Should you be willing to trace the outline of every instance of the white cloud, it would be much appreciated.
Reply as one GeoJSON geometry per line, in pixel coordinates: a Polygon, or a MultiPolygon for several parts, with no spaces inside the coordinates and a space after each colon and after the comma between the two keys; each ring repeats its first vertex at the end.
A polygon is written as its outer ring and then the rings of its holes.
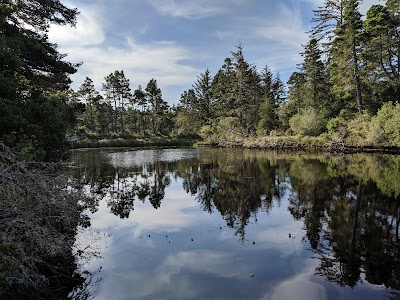
{"type": "Polygon", "coordinates": [[[251,62],[256,64],[257,67],[262,68],[266,64],[274,70],[284,70],[293,69],[301,60],[300,53],[303,49],[302,45],[306,44],[308,39],[306,25],[304,24],[300,9],[296,4],[293,6],[282,3],[276,3],[270,6],[269,14],[262,17],[238,17],[233,24],[223,24],[219,29],[215,31],[215,36],[222,40],[228,39],[229,40],[235,39],[243,42],[245,53],[250,53],[250,56],[255,57],[255,60],[251,62]]]}
{"type": "Polygon", "coordinates": [[[313,282],[313,278],[315,267],[316,265],[310,264],[304,273],[297,274],[292,278],[290,278],[280,283],[276,286],[266,295],[262,299],[267,300],[294,299],[303,300],[314,299],[318,299],[323,300],[327,298],[327,292],[325,287],[321,283],[313,282]]]}
{"type": "MultiPolygon", "coordinates": [[[[199,0],[195,1],[189,0],[148,0],[148,1],[158,13],[164,16],[182,17],[188,19],[197,20],[226,13],[229,11],[229,3],[226,3],[226,1],[216,0],[199,0]]],[[[232,3],[238,5],[242,5],[245,1],[237,0],[232,3]]]]}
{"type": "MultiPolygon", "coordinates": [[[[132,36],[125,36],[122,40],[122,46],[114,46],[107,40],[104,28],[105,24],[102,20],[102,13],[99,5],[96,9],[89,7],[80,7],[81,14],[78,20],[77,28],[52,26],[49,33],[50,41],[55,42],[59,45],[59,52],[68,54],[67,60],[73,62],[83,62],[77,73],[71,76],[74,82],[72,86],[76,90],[87,76],[94,81],[97,89],[101,89],[101,85],[104,81],[104,77],[116,70],[124,70],[126,77],[130,79],[132,90],[140,84],[144,87],[151,78],[155,78],[163,91],[175,86],[190,85],[200,71],[182,62],[191,60],[193,53],[186,48],[173,41],[157,41],[142,43],[137,42],[132,36]]],[[[164,100],[177,101],[178,96],[174,95],[170,100],[167,95],[164,100]]],[[[143,33],[148,28],[140,28],[143,33]]]]}
{"type": "Polygon", "coordinates": [[[103,29],[99,22],[99,16],[101,13],[95,6],[80,8],[81,12],[78,16],[77,22],[77,26],[74,28],[70,28],[63,26],[51,26],[49,33],[49,38],[51,41],[55,41],[61,45],[78,45],[82,47],[89,46],[98,45],[102,44],[105,40],[105,34],[103,29]]]}

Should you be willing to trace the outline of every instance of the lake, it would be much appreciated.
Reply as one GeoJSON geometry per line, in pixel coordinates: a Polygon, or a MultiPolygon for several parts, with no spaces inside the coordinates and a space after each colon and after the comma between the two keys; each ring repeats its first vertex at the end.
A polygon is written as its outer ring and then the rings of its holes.
{"type": "Polygon", "coordinates": [[[100,289],[94,299],[308,299],[399,299],[400,281],[399,207],[400,201],[400,156],[358,154],[348,155],[289,153],[235,149],[158,149],[154,150],[110,149],[104,150],[98,149],[74,151],[72,169],[74,176],[87,196],[92,228],[78,237],[79,244],[92,244],[103,258],[91,260],[88,269],[95,270],[102,267],[100,289]]]}

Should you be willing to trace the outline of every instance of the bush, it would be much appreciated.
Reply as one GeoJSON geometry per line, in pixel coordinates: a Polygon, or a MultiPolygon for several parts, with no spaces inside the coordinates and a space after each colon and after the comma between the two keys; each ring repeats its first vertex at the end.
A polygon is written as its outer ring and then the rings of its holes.
{"type": "Polygon", "coordinates": [[[310,107],[303,110],[299,113],[290,118],[289,122],[290,126],[294,133],[301,135],[317,136],[321,134],[324,130],[326,125],[326,120],[321,112],[313,107],[310,107]]]}
{"type": "Polygon", "coordinates": [[[374,118],[372,118],[372,122],[375,129],[378,133],[380,137],[381,143],[387,146],[400,146],[400,103],[393,104],[392,102],[388,102],[383,105],[374,118]]]}
{"type": "MultiPolygon", "coordinates": [[[[67,189],[67,178],[57,175],[57,165],[42,166],[38,169],[27,168],[11,151],[0,142],[0,233],[0,295],[0,299],[66,299],[71,289],[85,286],[85,280],[77,263],[76,257],[73,252],[73,247],[77,246],[74,239],[78,229],[89,225],[89,220],[83,213],[84,207],[79,201],[78,194],[67,189]]],[[[83,251],[74,249],[83,255],[83,251]]]]}
{"type": "Polygon", "coordinates": [[[362,115],[357,115],[347,123],[347,132],[346,143],[353,145],[362,146],[368,145],[369,142],[367,137],[369,133],[370,124],[371,122],[371,117],[366,113],[362,115]]]}

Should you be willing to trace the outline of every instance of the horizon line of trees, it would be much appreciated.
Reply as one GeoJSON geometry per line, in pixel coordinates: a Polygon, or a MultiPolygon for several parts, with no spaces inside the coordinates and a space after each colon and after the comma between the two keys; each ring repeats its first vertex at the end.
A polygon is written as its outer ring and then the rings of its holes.
{"type": "Polygon", "coordinates": [[[163,100],[161,89],[158,86],[157,80],[153,78],[149,80],[144,90],[140,84],[133,92],[130,86],[129,78],[126,78],[123,70],[116,70],[105,77],[105,81],[102,85],[103,96],[96,90],[92,80],[88,76],[84,81],[77,91],[70,90],[69,100],[70,104],[77,108],[78,114],[78,133],[88,136],[98,136],[102,137],[111,136],[121,136],[129,134],[144,136],[148,135],[167,134],[171,131],[172,125],[172,120],[170,114],[170,108],[167,102],[163,100]]]}
{"type": "Polygon", "coordinates": [[[278,73],[274,76],[267,65],[260,72],[244,58],[242,44],[237,45],[213,78],[208,69],[198,77],[192,88],[184,91],[177,109],[176,122],[179,132],[184,133],[193,132],[198,133],[210,141],[220,141],[228,137],[243,136],[289,135],[297,134],[312,136],[320,135],[329,140],[359,143],[366,141],[373,144],[392,145],[400,146],[400,131],[395,125],[395,120],[400,121],[400,107],[397,103],[400,99],[400,2],[393,0],[387,0],[385,5],[372,5],[368,11],[364,21],[359,10],[360,0],[326,0],[322,6],[315,10],[313,21],[315,25],[310,32],[310,38],[302,53],[303,61],[288,79],[288,92],[278,73]]]}
{"type": "Polygon", "coordinates": [[[363,20],[358,8],[360,0],[326,0],[321,7],[314,11],[314,26],[310,33],[310,39],[304,48],[303,61],[289,79],[286,86],[278,73],[273,74],[267,64],[260,71],[245,59],[243,48],[240,43],[214,75],[207,69],[199,75],[192,87],[182,93],[178,106],[170,106],[164,101],[156,80],[152,78],[144,89],[139,85],[133,92],[123,70],[116,71],[106,76],[102,86],[103,96],[95,89],[91,79],[87,77],[77,92],[69,90],[70,75],[76,72],[79,64],[65,63],[55,44],[49,43],[46,31],[51,22],[63,25],[75,25],[77,9],[70,10],[52,0],[45,10],[29,10],[31,4],[22,5],[6,0],[0,7],[0,139],[21,153],[26,160],[58,160],[68,148],[67,136],[75,132],[89,138],[108,138],[132,136],[144,137],[151,135],[178,136],[200,136],[210,142],[218,143],[238,137],[289,135],[321,136],[327,140],[383,145],[400,146],[400,129],[396,125],[400,120],[400,92],[400,3],[395,0],[387,0],[384,5],[372,5],[363,20]],[[30,13],[37,15],[38,20],[29,18],[30,13]],[[60,14],[56,19],[54,13],[60,14]]]}

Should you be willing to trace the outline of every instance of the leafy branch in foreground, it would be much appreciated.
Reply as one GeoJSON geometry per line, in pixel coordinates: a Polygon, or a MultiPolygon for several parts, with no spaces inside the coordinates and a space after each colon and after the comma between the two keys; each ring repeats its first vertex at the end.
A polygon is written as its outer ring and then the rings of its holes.
{"type": "Polygon", "coordinates": [[[82,250],[76,249],[75,237],[79,229],[90,225],[89,219],[83,212],[85,207],[77,192],[68,188],[68,181],[66,177],[59,175],[59,165],[43,165],[38,168],[29,168],[16,157],[5,145],[0,142],[0,230],[1,234],[0,239],[0,299],[72,299],[87,299],[92,295],[87,285],[93,278],[92,274],[81,269],[79,257],[96,254],[89,249],[82,250]]]}

